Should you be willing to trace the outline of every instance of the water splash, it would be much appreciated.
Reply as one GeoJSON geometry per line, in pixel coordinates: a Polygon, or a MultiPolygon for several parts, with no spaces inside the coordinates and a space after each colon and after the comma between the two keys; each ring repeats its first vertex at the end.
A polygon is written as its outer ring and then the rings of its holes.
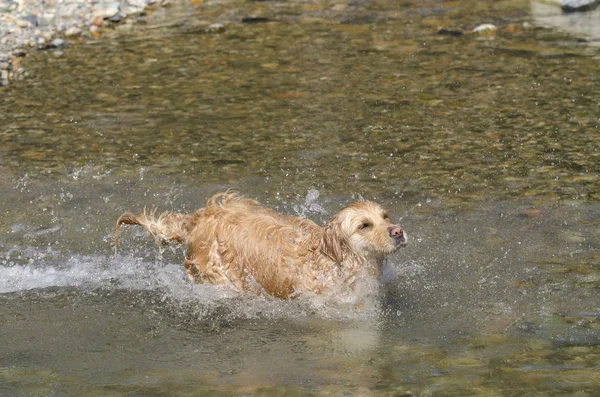
{"type": "Polygon", "coordinates": [[[403,219],[413,212],[415,208],[420,207],[421,207],[425,204],[431,204],[432,202],[433,201],[429,198],[427,198],[423,204],[423,202],[419,202],[413,205],[407,210],[405,212],[402,216],[399,217],[399,221],[403,219]]]}
{"type": "Polygon", "coordinates": [[[315,189],[312,189],[308,191],[304,201],[304,203],[296,205],[293,207],[298,216],[302,218],[307,218],[312,214],[316,214],[327,215],[328,211],[326,210],[317,202],[320,195],[319,191],[315,189]]]}
{"type": "Polygon", "coordinates": [[[187,317],[192,316],[199,319],[217,316],[225,319],[280,318],[302,318],[315,316],[338,320],[376,318],[380,312],[377,296],[371,292],[377,289],[365,285],[365,290],[354,295],[320,296],[306,293],[294,300],[284,301],[272,297],[238,293],[225,287],[189,283],[180,264],[167,262],[159,253],[154,260],[130,255],[65,255],[56,249],[34,250],[27,247],[17,247],[5,253],[0,270],[0,294],[6,294],[53,289],[55,293],[74,288],[84,294],[98,292],[108,294],[120,291],[130,294],[151,294],[153,302],[158,302],[163,309],[187,317]]]}

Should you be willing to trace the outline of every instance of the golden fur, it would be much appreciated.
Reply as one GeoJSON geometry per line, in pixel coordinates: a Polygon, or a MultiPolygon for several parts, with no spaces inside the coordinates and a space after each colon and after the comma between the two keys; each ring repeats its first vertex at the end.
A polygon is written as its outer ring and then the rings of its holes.
{"type": "Polygon", "coordinates": [[[272,295],[283,298],[302,292],[327,293],[343,288],[352,288],[359,277],[379,277],[383,256],[406,244],[406,236],[400,227],[392,224],[387,214],[378,204],[368,201],[356,202],[342,209],[323,228],[308,219],[282,215],[261,206],[256,202],[233,193],[219,193],[208,200],[206,207],[191,214],[164,213],[157,218],[153,215],[125,213],[118,219],[116,227],[116,243],[121,224],[143,225],[157,242],[163,244],[182,243],[187,245],[187,252],[184,262],[185,270],[191,280],[196,282],[230,286],[238,290],[265,291],[272,295]]]}

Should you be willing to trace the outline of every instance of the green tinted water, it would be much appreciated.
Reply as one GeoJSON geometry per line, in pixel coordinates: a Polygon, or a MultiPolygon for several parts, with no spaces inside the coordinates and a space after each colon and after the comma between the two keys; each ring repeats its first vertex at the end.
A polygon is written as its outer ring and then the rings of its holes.
{"type": "Polygon", "coordinates": [[[34,78],[2,88],[0,106],[0,181],[1,195],[0,284],[0,395],[109,395],[113,396],[264,395],[594,395],[600,386],[599,126],[600,104],[599,50],[561,32],[534,27],[528,1],[487,1],[245,2],[231,1],[157,9],[144,23],[70,46],[62,53],[37,53],[23,62],[34,78]],[[383,297],[365,310],[332,306],[320,301],[282,302],[263,298],[237,297],[218,289],[187,284],[183,276],[180,250],[160,252],[141,233],[127,230],[117,255],[111,246],[114,222],[122,211],[153,207],[189,211],[201,206],[212,193],[230,186],[285,213],[304,215],[322,223],[342,205],[361,196],[383,203],[408,231],[411,245],[388,260],[383,297]],[[482,38],[469,32],[480,23],[493,23],[499,27],[495,38],[482,38]],[[224,23],[224,33],[205,33],[212,22],[224,23]],[[465,32],[459,36],[437,34],[439,27],[465,32]]]}

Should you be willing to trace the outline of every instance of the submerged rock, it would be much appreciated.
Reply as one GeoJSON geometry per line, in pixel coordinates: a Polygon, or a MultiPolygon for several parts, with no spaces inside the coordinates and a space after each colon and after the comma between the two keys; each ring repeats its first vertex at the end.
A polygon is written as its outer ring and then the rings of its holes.
{"type": "Polygon", "coordinates": [[[456,36],[460,36],[464,33],[463,32],[459,30],[455,30],[443,28],[440,28],[437,33],[440,35],[456,36]]]}
{"type": "Polygon", "coordinates": [[[221,33],[225,31],[225,27],[223,24],[219,23],[213,23],[206,28],[206,32],[209,33],[221,33]]]}
{"type": "Polygon", "coordinates": [[[474,28],[473,31],[474,32],[479,33],[477,32],[492,31],[496,31],[497,29],[497,27],[495,25],[491,24],[483,24],[474,28]]]}
{"type": "Polygon", "coordinates": [[[478,26],[473,29],[473,32],[483,37],[491,37],[495,36],[497,31],[497,27],[495,25],[491,24],[483,24],[478,26]]]}
{"type": "Polygon", "coordinates": [[[251,16],[246,16],[248,17],[243,17],[241,20],[242,23],[251,24],[261,23],[270,22],[273,20],[267,17],[251,16]]]}

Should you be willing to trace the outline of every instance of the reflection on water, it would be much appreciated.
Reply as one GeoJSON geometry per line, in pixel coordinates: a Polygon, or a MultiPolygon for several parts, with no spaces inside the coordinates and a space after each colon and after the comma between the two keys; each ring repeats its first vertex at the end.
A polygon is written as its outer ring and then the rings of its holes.
{"type": "Polygon", "coordinates": [[[598,50],[556,31],[531,27],[529,1],[458,2],[380,0],[363,2],[218,2],[156,10],[146,24],[67,48],[64,54],[39,53],[26,61],[35,78],[3,88],[0,104],[0,302],[0,394],[13,395],[341,395],[443,395],[570,394],[591,395],[599,388],[600,293],[598,133],[598,50]],[[413,237],[408,247],[387,259],[382,298],[361,308],[340,306],[315,297],[291,301],[239,295],[217,287],[188,284],[183,274],[180,249],[160,251],[140,231],[130,228],[116,253],[111,245],[116,217],[125,210],[156,206],[161,210],[193,211],[215,192],[231,186],[281,212],[308,217],[322,223],[346,203],[363,197],[381,202],[413,237]],[[496,38],[480,38],[469,32],[482,22],[498,25],[496,38]],[[206,27],[215,21],[225,24],[225,33],[206,33],[206,27]],[[460,36],[438,35],[439,27],[465,32],[460,36]]]}

